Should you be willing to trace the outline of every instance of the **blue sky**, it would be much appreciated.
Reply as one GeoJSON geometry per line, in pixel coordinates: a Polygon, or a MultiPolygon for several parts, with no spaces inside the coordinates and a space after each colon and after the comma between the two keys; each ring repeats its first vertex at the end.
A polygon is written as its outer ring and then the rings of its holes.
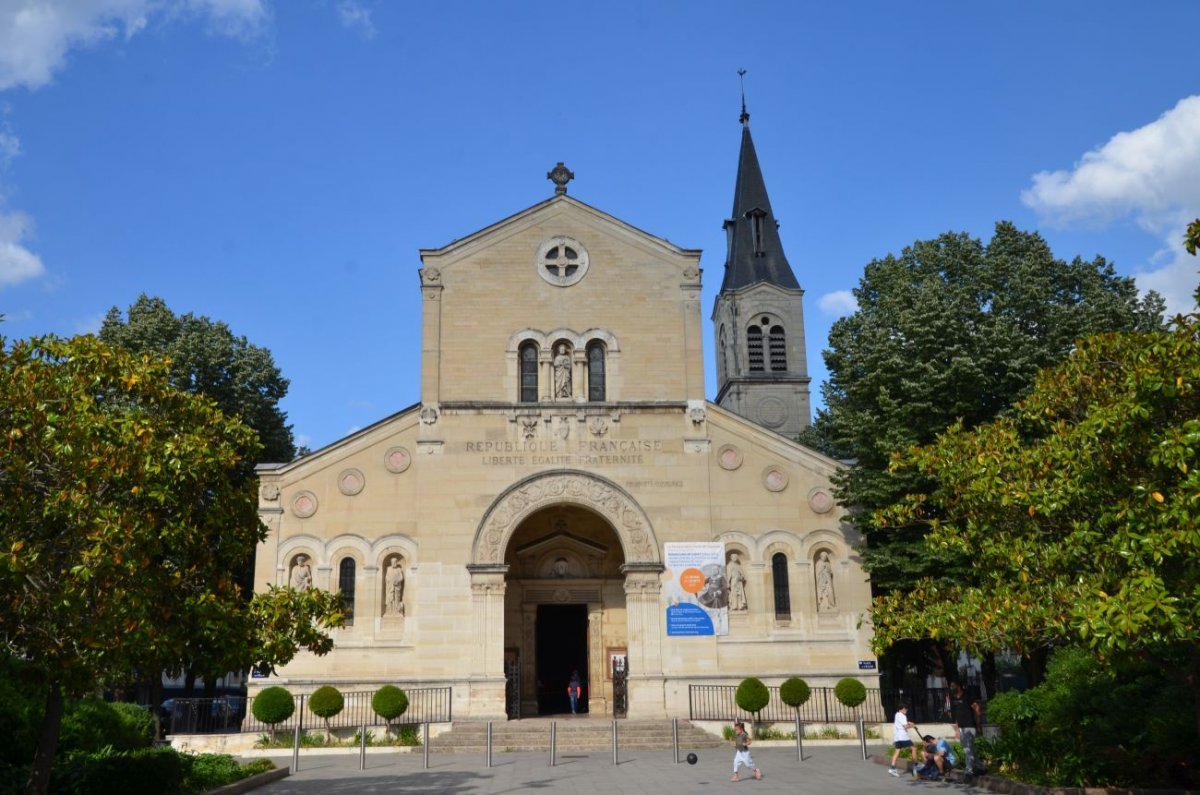
{"type": "MultiPolygon", "coordinates": [[[[786,251],[806,295],[807,335],[815,398],[825,374],[820,357],[830,324],[853,306],[850,294],[868,261],[949,229],[987,238],[998,219],[1042,232],[1060,258],[1102,254],[1141,285],[1165,293],[1173,311],[1188,311],[1199,265],[1179,243],[1186,219],[1200,216],[1200,63],[1192,40],[1200,18],[1196,2],[937,2],[423,3],[358,0],[0,0],[0,311],[6,338],[94,331],[110,306],[127,307],[142,292],[162,297],[176,311],[209,315],[272,351],[292,387],[284,403],[300,442],[319,447],[417,401],[419,352],[418,248],[440,247],[550,196],[546,172],[560,159],[576,172],[571,195],[680,246],[704,249],[705,319],[720,281],[740,133],[738,68],[744,68],[752,129],[786,251]]],[[[711,332],[706,333],[710,397],[713,393],[711,332]]]]}

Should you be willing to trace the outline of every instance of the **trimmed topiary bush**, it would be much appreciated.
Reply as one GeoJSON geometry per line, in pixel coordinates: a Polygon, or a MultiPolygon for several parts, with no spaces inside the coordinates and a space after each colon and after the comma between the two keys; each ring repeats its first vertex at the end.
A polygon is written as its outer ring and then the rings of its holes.
{"type": "Polygon", "coordinates": [[[769,690],[763,682],[756,678],[751,677],[742,681],[737,688],[735,699],[739,708],[754,715],[754,728],[756,735],[758,731],[758,713],[769,703],[770,695],[769,690]]]}
{"type": "Polygon", "coordinates": [[[865,701],[867,694],[866,687],[858,680],[851,678],[844,678],[837,683],[834,688],[835,696],[840,703],[850,708],[855,709],[865,701]]]}
{"type": "Polygon", "coordinates": [[[264,689],[254,698],[252,706],[252,713],[256,719],[273,727],[277,724],[285,721],[292,716],[295,710],[295,703],[292,694],[284,688],[279,686],[272,686],[264,689]]]}
{"type": "Polygon", "coordinates": [[[390,735],[392,728],[392,722],[407,710],[409,703],[407,695],[400,688],[390,685],[385,685],[376,692],[372,699],[372,708],[376,715],[384,719],[390,735]]]}
{"type": "Polygon", "coordinates": [[[340,691],[334,687],[327,685],[319,688],[311,694],[308,701],[309,709],[315,714],[325,720],[326,729],[329,730],[329,719],[342,711],[344,707],[344,698],[340,691]]]}
{"type": "Polygon", "coordinates": [[[780,688],[780,698],[787,705],[797,710],[808,701],[811,695],[811,689],[803,679],[796,677],[792,677],[783,682],[780,688]]]}

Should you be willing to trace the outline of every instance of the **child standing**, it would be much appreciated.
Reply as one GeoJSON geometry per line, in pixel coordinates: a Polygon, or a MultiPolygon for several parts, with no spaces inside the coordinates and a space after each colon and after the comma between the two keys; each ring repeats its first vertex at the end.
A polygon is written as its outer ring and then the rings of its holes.
{"type": "Polygon", "coordinates": [[[734,724],[734,732],[735,754],[733,769],[732,782],[739,781],[738,769],[741,764],[754,771],[754,778],[757,780],[762,778],[761,772],[755,765],[751,757],[749,749],[752,741],[745,730],[744,722],[739,721],[734,724]]]}
{"type": "Polygon", "coordinates": [[[907,705],[900,704],[894,718],[893,744],[895,748],[888,773],[893,776],[900,776],[896,764],[903,750],[913,748],[913,743],[908,734],[908,730],[916,725],[907,720],[907,705]]]}

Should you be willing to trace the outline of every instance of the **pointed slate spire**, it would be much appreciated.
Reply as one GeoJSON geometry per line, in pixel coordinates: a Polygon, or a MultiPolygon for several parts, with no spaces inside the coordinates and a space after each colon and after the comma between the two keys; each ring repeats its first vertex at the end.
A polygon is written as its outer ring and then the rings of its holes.
{"type": "Polygon", "coordinates": [[[789,289],[799,289],[799,285],[784,253],[748,124],[749,118],[743,102],[741,118],[742,136],[732,218],[725,222],[728,238],[728,251],[722,290],[735,290],[760,282],[765,282],[789,289]]]}

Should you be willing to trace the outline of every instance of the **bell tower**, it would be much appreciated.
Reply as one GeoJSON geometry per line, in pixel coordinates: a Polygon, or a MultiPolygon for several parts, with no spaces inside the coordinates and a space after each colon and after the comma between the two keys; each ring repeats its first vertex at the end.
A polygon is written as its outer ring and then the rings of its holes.
{"type": "Polygon", "coordinates": [[[732,217],[723,223],[727,234],[727,253],[723,282],[713,308],[718,388],[715,403],[771,430],[793,439],[810,424],[810,401],[802,302],[803,292],[785,256],[753,142],[743,98],[741,119],[742,135],[732,217]]]}

